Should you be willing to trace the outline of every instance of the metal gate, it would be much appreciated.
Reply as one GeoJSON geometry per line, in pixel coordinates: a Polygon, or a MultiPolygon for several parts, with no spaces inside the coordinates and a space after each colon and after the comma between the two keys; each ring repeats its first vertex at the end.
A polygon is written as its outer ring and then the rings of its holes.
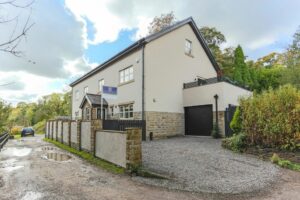
{"type": "Polygon", "coordinates": [[[229,104],[227,108],[226,107],[225,116],[225,136],[228,137],[232,136],[233,134],[233,132],[231,128],[230,127],[230,123],[233,117],[236,110],[237,106],[236,106],[229,104]]]}
{"type": "Polygon", "coordinates": [[[199,106],[185,107],[185,131],[186,135],[187,135],[210,136],[213,126],[213,109],[212,105],[203,105],[199,106]]]}

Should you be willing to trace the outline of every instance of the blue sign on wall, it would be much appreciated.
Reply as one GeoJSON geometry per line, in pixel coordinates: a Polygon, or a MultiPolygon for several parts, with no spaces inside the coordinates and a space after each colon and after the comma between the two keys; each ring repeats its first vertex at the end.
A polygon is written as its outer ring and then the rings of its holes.
{"type": "Polygon", "coordinates": [[[116,95],[117,95],[117,87],[103,86],[102,92],[104,93],[102,94],[116,95]]]}

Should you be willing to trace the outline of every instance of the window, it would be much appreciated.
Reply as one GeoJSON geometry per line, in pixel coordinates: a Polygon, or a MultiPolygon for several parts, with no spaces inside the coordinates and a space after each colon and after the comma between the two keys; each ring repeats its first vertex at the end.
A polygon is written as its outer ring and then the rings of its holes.
{"type": "Polygon", "coordinates": [[[88,108],[85,108],[85,120],[90,120],[90,108],[86,107],[88,108]]]}
{"type": "Polygon", "coordinates": [[[88,87],[87,85],[84,89],[84,93],[87,94],[88,92],[88,87]]]}
{"type": "Polygon", "coordinates": [[[189,55],[193,54],[192,53],[192,42],[191,41],[186,39],[185,44],[185,53],[189,55]]]}
{"type": "Polygon", "coordinates": [[[133,104],[129,104],[131,105],[125,105],[119,106],[120,116],[120,118],[133,118],[133,104]]]}
{"type": "Polygon", "coordinates": [[[97,119],[101,119],[101,108],[97,108],[97,119]]]}
{"type": "Polygon", "coordinates": [[[119,74],[120,72],[120,83],[125,83],[130,81],[133,80],[133,66],[129,67],[120,71],[119,74]]]}
{"type": "Polygon", "coordinates": [[[114,114],[114,106],[111,106],[110,109],[111,116],[115,115],[114,114]]]}
{"type": "Polygon", "coordinates": [[[78,101],[79,99],[79,92],[80,91],[76,90],[75,95],[75,100],[78,101]]]}
{"type": "Polygon", "coordinates": [[[100,79],[98,83],[99,89],[100,94],[102,91],[102,89],[104,85],[104,79],[101,79],[101,81],[100,79]]]}

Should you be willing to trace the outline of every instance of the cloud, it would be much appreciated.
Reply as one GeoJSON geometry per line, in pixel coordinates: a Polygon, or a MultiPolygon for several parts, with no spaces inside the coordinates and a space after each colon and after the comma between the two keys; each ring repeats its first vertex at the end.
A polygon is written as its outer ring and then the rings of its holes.
{"type": "Polygon", "coordinates": [[[241,1],[231,0],[226,1],[218,0],[188,0],[184,1],[178,0],[154,0],[150,1],[146,0],[104,0],[100,1],[92,0],[83,1],[79,0],[66,0],[66,5],[75,16],[81,21],[85,21],[85,17],[92,22],[96,30],[94,40],[89,41],[94,44],[98,44],[104,41],[112,41],[116,40],[119,32],[124,29],[129,29],[138,28],[137,35],[133,38],[138,38],[146,35],[149,19],[159,15],[173,10],[178,19],[182,19],[191,16],[195,19],[198,26],[211,26],[215,27],[224,33],[227,37],[228,45],[234,45],[241,44],[246,48],[257,49],[268,45],[272,42],[274,42],[283,35],[290,36],[299,24],[300,14],[299,9],[300,5],[300,1],[286,0],[288,1],[274,0],[264,0],[266,1],[256,0],[241,1]]]}
{"type": "Polygon", "coordinates": [[[0,78],[0,89],[3,90],[23,90],[25,87],[23,82],[19,80],[19,78],[15,75],[11,75],[13,76],[7,76],[4,78],[0,78]]]}
{"type": "MultiPolygon", "coordinates": [[[[25,54],[20,58],[16,57],[7,53],[0,53],[0,58],[1,62],[0,71],[23,71],[42,76],[56,78],[65,78],[70,75],[69,71],[64,68],[63,65],[66,60],[74,60],[82,57],[84,52],[83,28],[84,24],[77,21],[72,13],[66,11],[64,7],[55,1],[49,0],[45,0],[41,1],[35,1],[32,7],[30,23],[34,23],[34,26],[28,32],[26,39],[22,40],[18,47],[25,54]]],[[[20,32],[27,18],[30,14],[30,8],[21,10],[9,10],[16,15],[20,15],[16,33],[20,32]]],[[[15,25],[13,21],[12,23],[0,24],[0,41],[5,41],[11,34],[15,25]]],[[[81,66],[81,70],[85,70],[90,69],[87,67],[81,66]]],[[[10,8],[4,8],[5,10],[10,8]]]]}

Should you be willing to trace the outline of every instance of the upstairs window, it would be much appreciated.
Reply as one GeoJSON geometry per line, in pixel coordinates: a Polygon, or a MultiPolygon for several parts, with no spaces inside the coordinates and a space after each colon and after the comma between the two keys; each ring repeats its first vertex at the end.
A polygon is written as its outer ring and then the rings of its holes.
{"type": "Polygon", "coordinates": [[[103,92],[102,91],[102,89],[104,85],[104,79],[100,79],[102,80],[99,80],[98,84],[99,88],[99,93],[103,92]]]}
{"type": "Polygon", "coordinates": [[[87,94],[88,92],[88,87],[87,85],[84,89],[84,93],[87,94]]]}
{"type": "Polygon", "coordinates": [[[189,55],[193,54],[192,53],[192,42],[191,41],[186,39],[185,44],[185,53],[189,55]]]}
{"type": "Polygon", "coordinates": [[[120,83],[125,83],[130,81],[133,80],[133,66],[131,66],[127,68],[120,71],[119,73],[120,73],[119,75],[120,79],[120,83]]]}
{"type": "Polygon", "coordinates": [[[133,118],[133,104],[128,104],[130,105],[125,105],[119,106],[120,116],[120,118],[133,118]]]}

